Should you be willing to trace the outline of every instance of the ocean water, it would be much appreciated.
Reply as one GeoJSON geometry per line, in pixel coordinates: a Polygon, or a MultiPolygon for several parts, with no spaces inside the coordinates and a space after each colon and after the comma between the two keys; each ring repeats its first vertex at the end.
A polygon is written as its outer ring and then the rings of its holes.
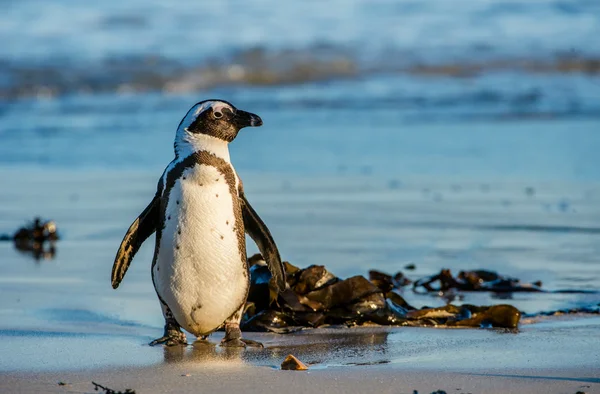
{"type": "MultiPolygon", "coordinates": [[[[232,160],[244,182],[249,197],[274,234],[283,258],[299,266],[322,264],[341,277],[365,273],[372,268],[394,273],[410,262],[418,266],[411,278],[434,274],[441,269],[489,269],[527,281],[542,280],[544,289],[600,291],[600,46],[600,3],[594,0],[466,1],[363,1],[303,2],[283,7],[277,2],[185,2],[176,6],[157,1],[100,2],[4,0],[0,34],[0,233],[9,233],[37,215],[56,220],[61,236],[55,259],[36,261],[5,243],[0,244],[0,292],[3,329],[24,332],[40,330],[77,333],[78,327],[108,327],[126,333],[131,326],[159,333],[163,322],[150,282],[151,241],[141,249],[118,292],[108,283],[112,260],[126,228],[152,197],[158,178],[173,155],[172,140],[179,121],[196,101],[220,97],[263,117],[264,127],[242,131],[231,147],[232,160]]],[[[528,313],[599,304],[600,294],[516,294],[507,299],[488,294],[467,294],[456,302],[487,304],[509,302],[528,313]]],[[[415,305],[441,305],[446,301],[434,296],[408,296],[415,305]]]]}

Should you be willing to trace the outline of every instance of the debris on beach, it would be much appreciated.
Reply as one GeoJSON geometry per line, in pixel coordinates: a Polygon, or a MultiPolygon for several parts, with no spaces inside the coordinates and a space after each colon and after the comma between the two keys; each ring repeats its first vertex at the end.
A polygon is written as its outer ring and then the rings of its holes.
{"type": "Polygon", "coordinates": [[[454,277],[449,269],[442,269],[439,274],[419,279],[413,283],[413,289],[417,292],[445,292],[449,290],[470,291],[488,291],[497,293],[528,292],[542,292],[542,284],[540,280],[533,283],[521,283],[519,279],[502,276],[495,272],[486,270],[460,271],[458,275],[454,277]]]}
{"type": "Polygon", "coordinates": [[[12,240],[16,249],[23,252],[30,254],[37,260],[44,259],[51,259],[56,255],[55,243],[59,238],[56,224],[53,220],[43,221],[40,217],[36,217],[29,225],[21,227],[11,236],[7,234],[0,235],[0,240],[7,241],[12,240]]]}
{"type": "MultiPolygon", "coordinates": [[[[258,263],[251,266],[251,283],[248,300],[242,322],[242,329],[246,331],[267,331],[279,333],[289,333],[308,328],[313,328],[326,325],[341,325],[352,326],[369,324],[403,326],[414,326],[502,328],[516,329],[522,313],[511,305],[480,306],[468,305],[457,306],[450,304],[443,307],[417,309],[409,304],[398,291],[413,282],[400,272],[393,276],[378,271],[370,270],[368,279],[362,276],[356,276],[346,279],[338,278],[323,266],[313,265],[303,269],[294,266],[285,261],[287,288],[278,295],[271,282],[270,273],[266,267],[258,263]]],[[[260,262],[260,258],[254,255],[249,262],[260,262]]]]}
{"type": "Polygon", "coordinates": [[[281,365],[281,369],[284,370],[308,370],[308,367],[297,358],[291,354],[289,354],[284,360],[281,365]]]}
{"type": "MultiPolygon", "coordinates": [[[[596,293],[592,290],[576,289],[566,289],[553,291],[542,289],[542,283],[540,280],[530,283],[522,283],[519,279],[501,275],[497,272],[486,270],[460,271],[456,277],[452,275],[450,269],[442,269],[439,274],[426,277],[416,280],[413,284],[413,291],[418,294],[432,293],[444,296],[453,292],[490,292],[500,294],[505,293],[532,292],[571,294],[596,293]]],[[[398,272],[397,276],[402,274],[398,272]]]]}
{"type": "Polygon", "coordinates": [[[94,390],[96,391],[103,390],[105,394],[136,394],[136,391],[131,389],[127,389],[124,391],[116,391],[112,389],[103,386],[99,384],[92,381],[92,383],[94,386],[94,390]]]}
{"type": "Polygon", "coordinates": [[[417,320],[430,318],[434,319],[445,316],[449,318],[444,324],[448,326],[465,327],[475,327],[488,328],[499,327],[512,329],[517,328],[521,316],[521,312],[513,306],[504,304],[487,307],[479,307],[472,305],[463,305],[459,307],[450,304],[443,307],[437,308],[429,308],[408,312],[406,316],[417,320]]]}

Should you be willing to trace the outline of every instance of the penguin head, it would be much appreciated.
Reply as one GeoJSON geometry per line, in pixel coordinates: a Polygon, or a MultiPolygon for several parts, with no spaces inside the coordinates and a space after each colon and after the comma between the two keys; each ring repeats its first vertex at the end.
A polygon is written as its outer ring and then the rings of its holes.
{"type": "Polygon", "coordinates": [[[227,142],[233,141],[241,129],[249,126],[254,127],[261,126],[263,122],[259,116],[236,108],[231,103],[221,100],[205,100],[194,105],[182,120],[179,125],[177,133],[184,133],[193,138],[194,135],[202,134],[214,137],[227,142]]]}

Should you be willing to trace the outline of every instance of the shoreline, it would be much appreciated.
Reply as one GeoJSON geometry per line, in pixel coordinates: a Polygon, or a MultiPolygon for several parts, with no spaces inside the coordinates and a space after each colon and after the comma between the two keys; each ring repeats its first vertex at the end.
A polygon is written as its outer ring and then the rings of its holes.
{"type": "MultiPolygon", "coordinates": [[[[307,393],[342,392],[413,393],[415,389],[421,394],[443,390],[447,393],[572,393],[579,391],[591,393],[600,391],[600,343],[594,340],[594,334],[600,330],[600,316],[567,320],[557,319],[525,326],[518,334],[503,333],[498,330],[443,330],[427,328],[404,328],[316,329],[309,333],[280,335],[246,332],[247,337],[264,341],[265,349],[229,349],[199,344],[172,348],[150,347],[142,343],[140,336],[134,336],[117,346],[93,346],[88,349],[90,360],[97,359],[98,352],[107,352],[116,357],[133,352],[139,361],[153,354],[156,362],[144,366],[133,363],[118,366],[83,364],[87,360],[75,360],[78,365],[47,371],[36,369],[35,363],[29,363],[27,367],[9,371],[0,367],[0,392],[27,393],[33,392],[86,393],[94,392],[92,381],[117,391],[131,389],[139,393],[220,391],[253,393],[296,390],[307,393]],[[309,371],[281,371],[278,366],[288,354],[294,354],[309,366],[309,371]]],[[[69,338],[72,346],[85,347],[82,333],[69,338]]],[[[62,356],[61,346],[55,345],[57,352],[53,357],[58,361],[62,356]]],[[[41,338],[32,341],[30,336],[26,342],[34,349],[41,338]]],[[[210,340],[215,346],[223,333],[217,333],[210,340]]],[[[0,330],[0,339],[7,340],[5,331],[0,330]]],[[[19,358],[19,353],[11,350],[12,358],[19,358]]],[[[59,335],[44,341],[56,342],[59,335]]]]}
{"type": "Polygon", "coordinates": [[[600,369],[600,342],[593,340],[595,333],[600,332],[600,315],[563,315],[522,323],[518,330],[496,329],[421,327],[399,327],[368,325],[355,327],[331,326],[304,330],[288,334],[278,334],[266,332],[244,332],[244,336],[263,342],[265,349],[249,349],[239,352],[217,346],[224,334],[220,330],[210,335],[209,342],[193,342],[193,335],[188,336],[188,347],[151,347],[146,344],[162,331],[160,326],[131,324],[117,320],[100,323],[84,317],[42,329],[32,326],[4,324],[0,328],[0,348],[3,354],[13,354],[13,359],[0,358],[0,373],[11,373],[21,371],[40,372],[56,370],[65,371],[76,371],[80,369],[107,369],[128,366],[148,367],[164,364],[184,364],[201,361],[238,361],[243,364],[273,368],[278,367],[287,354],[293,354],[312,367],[319,369],[357,365],[383,364],[405,368],[414,368],[413,361],[417,361],[416,368],[445,369],[447,360],[443,353],[448,352],[457,358],[475,348],[480,349],[462,362],[461,367],[473,369],[486,368],[561,368],[596,365],[600,369]],[[44,353],[45,347],[56,349],[54,353],[44,353]],[[561,354],[562,358],[545,358],[553,354],[561,354]],[[511,357],[504,357],[507,351],[511,357]]]}

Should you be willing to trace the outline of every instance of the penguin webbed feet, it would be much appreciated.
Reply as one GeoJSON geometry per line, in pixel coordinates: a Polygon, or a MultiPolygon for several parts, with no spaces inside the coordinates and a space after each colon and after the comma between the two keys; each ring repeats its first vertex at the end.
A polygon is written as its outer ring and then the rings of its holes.
{"type": "Polygon", "coordinates": [[[174,326],[167,323],[165,327],[164,335],[160,338],[156,339],[149,343],[150,346],[155,346],[161,344],[167,346],[171,346],[182,345],[186,346],[188,345],[186,336],[179,327],[174,326]]]}
{"type": "Polygon", "coordinates": [[[226,324],[226,333],[220,344],[221,347],[239,347],[243,348],[250,347],[264,348],[263,344],[257,341],[246,339],[241,338],[241,331],[238,324],[226,324]]]}
{"type": "Polygon", "coordinates": [[[225,338],[221,341],[220,346],[223,347],[239,347],[244,348],[249,347],[264,348],[264,345],[260,342],[252,340],[240,338],[231,339],[227,340],[226,341],[225,338]]]}

